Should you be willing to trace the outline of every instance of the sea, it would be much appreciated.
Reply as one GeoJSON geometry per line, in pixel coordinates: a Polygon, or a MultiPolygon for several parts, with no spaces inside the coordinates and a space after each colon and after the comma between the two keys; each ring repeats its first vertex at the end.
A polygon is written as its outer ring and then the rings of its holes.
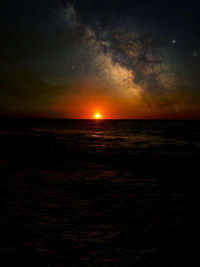
{"type": "Polygon", "coordinates": [[[61,119],[11,119],[0,118],[0,246],[2,266],[152,266],[172,266],[199,266],[200,234],[200,121],[174,120],[83,120],[61,119]]]}

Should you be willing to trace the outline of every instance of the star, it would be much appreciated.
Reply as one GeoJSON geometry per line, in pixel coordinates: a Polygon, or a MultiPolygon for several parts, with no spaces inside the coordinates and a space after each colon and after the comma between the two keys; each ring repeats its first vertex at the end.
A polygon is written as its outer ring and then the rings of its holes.
{"type": "Polygon", "coordinates": [[[198,56],[198,53],[195,49],[193,52],[193,56],[196,57],[198,56]]]}

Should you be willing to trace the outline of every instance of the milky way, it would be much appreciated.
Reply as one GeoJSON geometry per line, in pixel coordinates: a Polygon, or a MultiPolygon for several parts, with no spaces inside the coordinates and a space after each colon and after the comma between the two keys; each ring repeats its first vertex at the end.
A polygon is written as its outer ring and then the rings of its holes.
{"type": "MultiPolygon", "coordinates": [[[[184,36],[178,29],[184,24],[186,33],[189,31],[180,17],[185,7],[178,14],[181,25],[176,24],[174,28],[170,19],[174,14],[172,10],[168,17],[162,13],[168,6],[155,5],[156,1],[151,1],[146,5],[144,1],[137,5],[126,1],[94,2],[93,1],[22,1],[20,5],[14,0],[11,7],[5,4],[5,10],[2,21],[3,35],[3,47],[1,51],[3,60],[2,68],[1,89],[1,112],[7,114],[30,114],[37,116],[43,112],[44,116],[63,117],[77,117],[79,113],[90,113],[86,109],[100,108],[109,109],[109,112],[119,117],[143,117],[147,114],[151,117],[184,117],[197,116],[200,112],[199,68],[200,64],[199,55],[200,40],[196,37],[195,30],[190,28],[191,36],[184,36]]],[[[195,8],[188,11],[194,16],[195,8]]],[[[194,26],[189,19],[190,27],[194,26]]]]}

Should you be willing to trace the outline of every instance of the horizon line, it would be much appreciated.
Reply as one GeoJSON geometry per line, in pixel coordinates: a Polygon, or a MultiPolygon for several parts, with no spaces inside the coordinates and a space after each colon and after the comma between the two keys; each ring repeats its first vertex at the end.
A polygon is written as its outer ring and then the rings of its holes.
{"type": "Polygon", "coordinates": [[[197,121],[200,120],[200,118],[188,117],[190,118],[185,117],[185,118],[165,118],[103,118],[99,119],[91,118],[70,118],[52,117],[43,117],[21,116],[0,116],[0,119],[26,119],[51,120],[86,120],[97,121],[114,120],[161,120],[159,121],[164,120],[162,121],[169,120],[167,121],[172,120],[176,121],[179,120],[185,120],[190,121],[188,120],[195,121],[193,120],[197,121]]]}

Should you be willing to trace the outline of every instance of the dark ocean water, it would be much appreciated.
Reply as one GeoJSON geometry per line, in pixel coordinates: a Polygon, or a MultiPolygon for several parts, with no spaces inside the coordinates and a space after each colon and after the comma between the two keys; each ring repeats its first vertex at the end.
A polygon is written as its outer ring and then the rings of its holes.
{"type": "Polygon", "coordinates": [[[149,121],[117,120],[40,120],[0,119],[0,201],[1,205],[0,216],[0,239],[1,251],[6,262],[3,266],[62,266],[199,266],[197,262],[200,248],[200,189],[199,185],[200,147],[200,121],[149,121]]]}

